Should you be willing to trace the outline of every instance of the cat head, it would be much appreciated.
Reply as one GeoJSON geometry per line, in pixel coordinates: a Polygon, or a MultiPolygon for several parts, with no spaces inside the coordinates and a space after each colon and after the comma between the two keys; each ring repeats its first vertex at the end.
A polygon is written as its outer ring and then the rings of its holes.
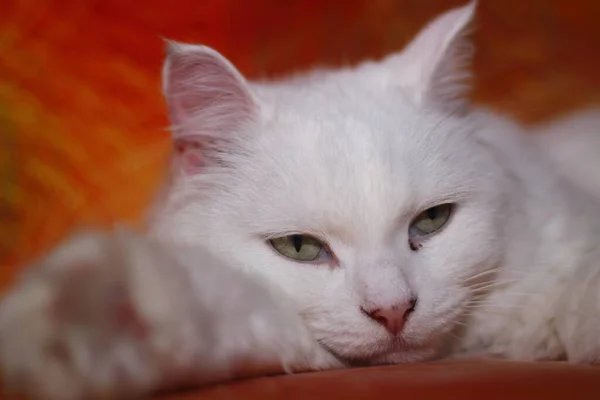
{"type": "Polygon", "coordinates": [[[164,69],[164,91],[173,124],[174,151],[171,184],[154,222],[154,234],[182,243],[205,246],[237,267],[244,268],[278,286],[289,295],[321,344],[344,359],[368,363],[418,361],[438,353],[466,312],[477,276],[485,277],[502,253],[499,215],[503,200],[493,159],[476,137],[479,127],[470,115],[465,93],[471,47],[466,35],[476,7],[474,2],[441,15],[423,29],[403,51],[376,62],[367,62],[351,68],[318,72],[270,83],[248,83],[229,61],[211,48],[170,42],[164,69]]]}

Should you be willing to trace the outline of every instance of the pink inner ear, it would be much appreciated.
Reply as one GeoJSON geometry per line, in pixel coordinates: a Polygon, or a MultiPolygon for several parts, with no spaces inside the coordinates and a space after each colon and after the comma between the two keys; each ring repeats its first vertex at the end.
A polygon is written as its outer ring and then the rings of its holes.
{"type": "Polygon", "coordinates": [[[201,46],[173,44],[169,51],[164,73],[164,90],[171,117],[174,140],[174,167],[188,175],[202,171],[211,161],[210,153],[223,138],[227,142],[227,136],[237,134],[243,124],[252,120],[256,110],[256,103],[243,77],[228,61],[214,50],[201,46]]]}
{"type": "Polygon", "coordinates": [[[229,88],[230,84],[221,76],[225,71],[220,71],[217,65],[211,60],[202,59],[198,60],[185,60],[183,55],[172,56],[169,78],[169,91],[167,95],[172,122],[177,126],[185,124],[199,114],[204,114],[205,118],[214,117],[222,111],[216,107],[216,100],[222,101],[231,99],[218,99],[217,95],[221,96],[230,97],[228,91],[236,88],[229,88]]]}
{"type": "Polygon", "coordinates": [[[166,96],[173,125],[176,130],[175,134],[192,135],[221,136],[238,128],[239,124],[250,117],[253,113],[255,104],[243,78],[231,64],[216,52],[201,49],[189,51],[188,53],[174,53],[169,56],[169,68],[166,78],[166,96]]]}
{"type": "Polygon", "coordinates": [[[200,142],[192,140],[180,139],[176,139],[174,142],[174,155],[178,169],[186,174],[194,174],[199,172],[207,165],[206,160],[203,154],[203,147],[200,142]]]}

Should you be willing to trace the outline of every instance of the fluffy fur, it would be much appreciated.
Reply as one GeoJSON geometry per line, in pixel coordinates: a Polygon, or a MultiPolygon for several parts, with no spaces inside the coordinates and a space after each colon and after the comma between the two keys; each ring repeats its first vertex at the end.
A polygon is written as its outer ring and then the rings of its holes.
{"type": "Polygon", "coordinates": [[[149,237],[121,231],[80,233],[62,244],[13,287],[0,306],[0,363],[13,390],[44,399],[116,398],[180,384],[196,384],[264,373],[431,360],[447,357],[490,356],[521,360],[566,360],[580,364],[600,361],[600,180],[590,172],[600,153],[600,112],[590,111],[538,129],[549,132],[525,135],[521,126],[487,111],[469,107],[463,94],[470,48],[466,34],[476,6],[472,3],[444,14],[429,24],[403,52],[347,69],[315,72],[276,82],[248,83],[224,57],[206,47],[170,43],[164,71],[164,89],[174,127],[175,147],[171,179],[153,211],[149,237]],[[282,257],[269,246],[268,239],[294,233],[309,234],[326,242],[333,256],[313,263],[299,263],[282,257]],[[445,228],[422,241],[416,251],[409,246],[409,224],[424,209],[449,201],[457,206],[445,228]],[[365,315],[361,308],[389,308],[413,297],[419,301],[397,337],[365,315]],[[569,158],[561,156],[569,142],[569,158]]]}

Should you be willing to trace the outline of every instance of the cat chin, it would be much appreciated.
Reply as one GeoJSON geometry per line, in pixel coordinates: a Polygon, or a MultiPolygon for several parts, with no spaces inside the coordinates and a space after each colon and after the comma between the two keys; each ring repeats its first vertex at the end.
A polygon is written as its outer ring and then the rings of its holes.
{"type": "Polygon", "coordinates": [[[394,352],[383,356],[377,359],[375,359],[371,365],[399,364],[406,363],[411,363],[424,362],[429,361],[435,359],[437,355],[437,351],[433,348],[429,349],[424,349],[420,348],[418,349],[409,349],[402,351],[394,352]]]}
{"type": "Polygon", "coordinates": [[[411,346],[403,341],[394,341],[394,344],[387,346],[385,350],[380,350],[375,353],[353,353],[351,349],[346,348],[338,352],[325,344],[321,343],[321,346],[331,353],[341,362],[349,366],[355,367],[399,364],[406,363],[412,363],[429,361],[436,358],[439,354],[438,350],[431,346],[423,347],[411,346]]]}
{"type": "Polygon", "coordinates": [[[437,352],[433,349],[406,349],[399,351],[395,351],[366,358],[356,357],[345,359],[336,355],[338,359],[349,366],[355,367],[391,365],[398,364],[424,362],[432,360],[436,358],[437,352]]]}

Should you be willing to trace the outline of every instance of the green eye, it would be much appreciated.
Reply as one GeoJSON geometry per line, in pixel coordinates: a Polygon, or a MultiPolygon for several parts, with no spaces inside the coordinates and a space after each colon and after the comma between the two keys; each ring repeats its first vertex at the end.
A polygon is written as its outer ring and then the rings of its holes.
{"type": "Polygon", "coordinates": [[[274,249],[282,255],[291,259],[299,261],[314,261],[319,258],[324,248],[324,245],[316,239],[306,235],[295,234],[292,235],[271,239],[270,242],[274,249]]]}
{"type": "Polygon", "coordinates": [[[418,216],[415,219],[411,224],[409,233],[413,236],[424,236],[432,234],[444,226],[449,219],[452,211],[452,204],[444,204],[427,209],[418,216]]]}

